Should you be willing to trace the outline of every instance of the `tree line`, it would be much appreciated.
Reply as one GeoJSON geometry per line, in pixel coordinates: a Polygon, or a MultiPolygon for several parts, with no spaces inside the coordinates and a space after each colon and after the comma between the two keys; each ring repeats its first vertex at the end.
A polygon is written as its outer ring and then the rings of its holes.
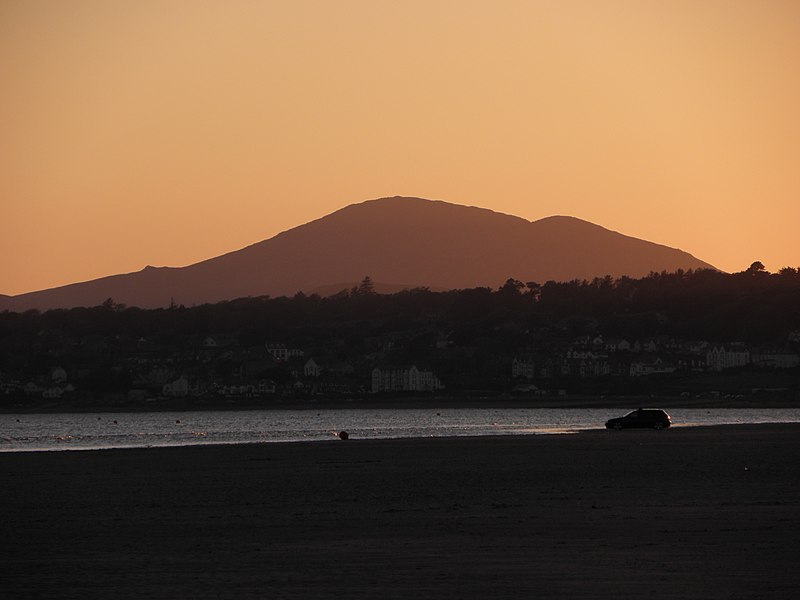
{"type": "Polygon", "coordinates": [[[368,276],[356,287],[328,297],[298,293],[292,297],[267,297],[248,298],[190,307],[172,305],[163,309],[143,309],[118,305],[111,299],[96,307],[0,313],[0,340],[55,336],[125,335],[162,338],[177,335],[237,332],[243,341],[257,343],[299,333],[332,337],[360,327],[364,333],[425,327],[451,331],[459,337],[481,336],[501,326],[528,332],[549,330],[567,335],[599,334],[635,338],[659,335],[703,339],[778,343],[785,340],[788,332],[800,329],[800,270],[788,267],[777,273],[768,273],[759,262],[744,271],[732,274],[711,270],[663,272],[636,279],[627,277],[540,283],[508,280],[496,290],[485,287],[437,292],[422,287],[388,295],[376,293],[368,276]]]}

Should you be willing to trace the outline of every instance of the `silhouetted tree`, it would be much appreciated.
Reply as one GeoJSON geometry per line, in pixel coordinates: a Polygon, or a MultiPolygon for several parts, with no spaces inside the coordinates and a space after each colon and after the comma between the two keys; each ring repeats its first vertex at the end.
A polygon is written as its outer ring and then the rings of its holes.
{"type": "Polygon", "coordinates": [[[376,293],[374,287],[372,280],[369,276],[365,276],[359,284],[359,285],[352,289],[352,296],[367,296],[372,295],[376,293]]]}
{"type": "Polygon", "coordinates": [[[534,281],[530,281],[525,284],[527,289],[526,296],[534,302],[539,301],[541,294],[541,285],[534,281]]]}
{"type": "Polygon", "coordinates": [[[519,295],[521,291],[526,286],[521,281],[511,278],[510,278],[497,290],[503,294],[514,295],[519,295]]]}

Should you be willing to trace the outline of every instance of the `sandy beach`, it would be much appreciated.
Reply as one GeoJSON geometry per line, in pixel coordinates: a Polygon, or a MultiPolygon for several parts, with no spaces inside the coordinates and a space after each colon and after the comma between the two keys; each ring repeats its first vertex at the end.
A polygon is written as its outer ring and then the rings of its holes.
{"type": "Polygon", "coordinates": [[[331,442],[69,452],[0,454],[0,473],[5,484],[1,505],[0,594],[5,598],[502,598],[545,597],[572,598],[791,598],[800,586],[800,424],[670,429],[666,431],[594,431],[574,435],[331,442]]]}

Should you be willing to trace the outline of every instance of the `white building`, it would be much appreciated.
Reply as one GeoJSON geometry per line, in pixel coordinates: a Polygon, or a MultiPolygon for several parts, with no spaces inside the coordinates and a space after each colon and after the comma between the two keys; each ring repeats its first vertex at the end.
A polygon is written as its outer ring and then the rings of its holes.
{"type": "Polygon", "coordinates": [[[174,397],[184,397],[188,395],[189,390],[188,379],[185,377],[180,377],[177,379],[163,385],[162,390],[163,395],[174,397]]]}
{"type": "Polygon", "coordinates": [[[265,345],[266,350],[273,358],[275,360],[279,362],[285,362],[294,357],[303,356],[304,352],[298,349],[290,348],[283,344],[267,343],[265,345]]]}
{"type": "Polygon", "coordinates": [[[514,357],[512,364],[512,378],[522,378],[531,379],[535,377],[535,371],[533,358],[528,357],[514,357]]]}
{"type": "Polygon", "coordinates": [[[424,371],[418,371],[418,391],[431,391],[443,389],[443,386],[438,378],[430,371],[422,370],[424,371]]]}
{"type": "Polygon", "coordinates": [[[748,349],[741,345],[727,347],[721,346],[714,346],[707,352],[706,361],[709,369],[715,371],[720,371],[734,367],[744,366],[750,363],[750,353],[748,349]]]}
{"type": "Polygon", "coordinates": [[[310,358],[305,364],[303,369],[303,373],[305,377],[319,377],[322,371],[320,366],[315,362],[313,358],[310,358]]]}
{"type": "Polygon", "coordinates": [[[420,371],[415,365],[409,366],[390,366],[372,369],[372,393],[395,391],[430,391],[443,389],[441,382],[431,371],[420,371]]]}
{"type": "Polygon", "coordinates": [[[753,363],[761,367],[782,368],[792,368],[800,366],[800,357],[796,354],[775,349],[765,349],[763,350],[753,351],[751,358],[753,363]]]}

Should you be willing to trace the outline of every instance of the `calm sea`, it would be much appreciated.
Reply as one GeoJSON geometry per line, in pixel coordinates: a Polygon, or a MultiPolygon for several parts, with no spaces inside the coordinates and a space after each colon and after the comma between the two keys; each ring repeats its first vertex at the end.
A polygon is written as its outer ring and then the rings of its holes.
{"type": "MultiPolygon", "coordinates": [[[[326,410],[265,410],[221,412],[204,411],[188,412],[44,414],[0,414],[0,452],[55,450],[70,450],[242,443],[317,441],[334,439],[339,431],[346,430],[352,439],[368,439],[569,433],[603,427],[607,419],[628,413],[630,409],[330,409],[326,410]]],[[[674,409],[669,411],[675,427],[724,424],[800,422],[800,409],[674,409]]]]}

